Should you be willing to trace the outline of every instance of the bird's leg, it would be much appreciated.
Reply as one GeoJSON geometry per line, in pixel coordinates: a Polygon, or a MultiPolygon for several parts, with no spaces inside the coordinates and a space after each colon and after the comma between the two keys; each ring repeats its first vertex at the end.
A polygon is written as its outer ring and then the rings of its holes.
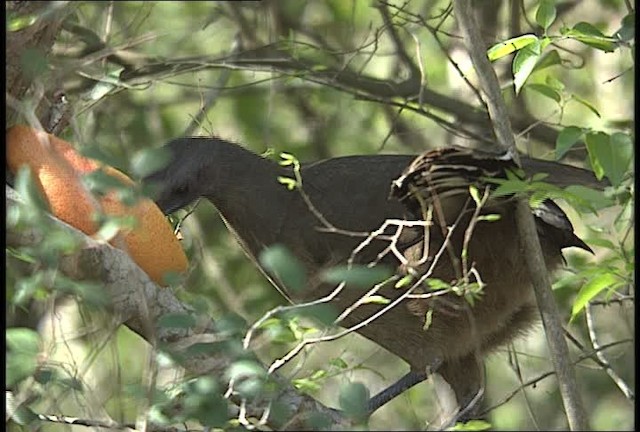
{"type": "Polygon", "coordinates": [[[405,391],[427,379],[429,375],[427,372],[418,372],[412,370],[406,374],[394,383],[374,396],[369,399],[368,404],[368,410],[369,414],[373,413],[379,408],[405,391]]]}
{"type": "Polygon", "coordinates": [[[457,402],[458,409],[452,418],[448,419],[447,426],[451,426],[458,422],[466,422],[473,419],[477,419],[483,407],[484,399],[484,367],[482,361],[478,356],[472,354],[462,359],[443,363],[438,370],[438,374],[447,382],[455,394],[457,402]]]}

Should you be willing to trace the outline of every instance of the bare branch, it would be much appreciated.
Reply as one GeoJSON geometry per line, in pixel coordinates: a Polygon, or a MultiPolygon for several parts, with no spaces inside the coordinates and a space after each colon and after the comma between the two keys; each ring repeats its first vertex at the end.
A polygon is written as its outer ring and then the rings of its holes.
{"type": "MultiPolygon", "coordinates": [[[[100,243],[86,236],[81,232],[49,215],[46,222],[73,234],[83,242],[80,250],[61,259],[60,270],[68,276],[77,280],[94,279],[100,281],[105,292],[109,295],[111,302],[110,308],[115,321],[125,325],[148,341],[152,345],[162,344],[175,349],[183,350],[205,339],[215,340],[220,337],[214,329],[215,323],[207,320],[197,328],[182,329],[154,326],[156,320],[165,315],[178,313],[196,315],[196,312],[178,300],[171,289],[158,287],[149,278],[130,258],[126,253],[106,243],[100,243]]],[[[285,384],[286,380],[274,375],[282,387],[278,400],[292,413],[292,428],[299,428],[303,425],[302,421],[312,412],[324,415],[337,427],[345,424],[345,420],[339,412],[323,406],[309,396],[300,394],[292,387],[285,384]]],[[[222,352],[214,354],[189,355],[181,365],[192,375],[210,374],[217,377],[223,377],[233,360],[222,352]]],[[[37,245],[41,243],[45,235],[41,227],[17,231],[9,227],[7,234],[7,246],[16,247],[37,245]]],[[[14,207],[21,205],[21,200],[15,191],[6,186],[6,199],[7,211],[14,207]]],[[[260,418],[264,414],[263,407],[251,404],[247,404],[247,415],[260,418]]]]}
{"type": "Polygon", "coordinates": [[[601,346],[599,342],[595,327],[595,324],[591,304],[587,303],[585,310],[587,324],[589,332],[589,336],[593,347],[595,351],[595,354],[606,372],[611,378],[625,396],[625,397],[631,401],[635,400],[635,395],[633,391],[619,375],[613,369],[611,365],[601,349],[601,346]]]}
{"type": "MultiPolygon", "coordinates": [[[[552,359],[558,378],[560,390],[571,430],[588,430],[588,419],[580,395],[564,335],[558,307],[554,299],[533,216],[526,197],[518,197],[516,207],[516,219],[520,240],[523,247],[529,273],[537,300],[550,349],[552,359]]],[[[459,26],[475,68],[483,91],[498,142],[503,151],[511,153],[519,166],[520,164],[515,145],[515,141],[509,120],[509,115],[501,95],[500,87],[495,73],[487,57],[474,16],[474,11],[469,0],[454,0],[454,8],[459,26]]]]}

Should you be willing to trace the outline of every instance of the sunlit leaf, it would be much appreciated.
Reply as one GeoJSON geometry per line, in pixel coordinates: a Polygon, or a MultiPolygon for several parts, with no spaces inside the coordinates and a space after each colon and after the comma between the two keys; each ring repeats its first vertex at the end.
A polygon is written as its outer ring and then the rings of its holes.
{"type": "Polygon", "coordinates": [[[524,35],[509,39],[503,42],[498,43],[487,50],[487,54],[490,61],[494,61],[510,54],[538,41],[538,37],[532,34],[524,35]]]}
{"type": "Polygon", "coordinates": [[[423,330],[425,331],[429,329],[432,323],[433,313],[433,309],[428,309],[425,315],[425,321],[423,326],[423,330]]]}
{"type": "Polygon", "coordinates": [[[578,293],[576,298],[572,307],[572,320],[583,310],[587,303],[603,291],[609,288],[611,288],[621,283],[619,277],[612,273],[606,272],[598,275],[587,282],[578,293]]]}
{"type": "Polygon", "coordinates": [[[428,278],[426,281],[426,285],[432,290],[451,289],[451,285],[438,278],[428,278]]]}
{"type": "Polygon", "coordinates": [[[480,206],[481,202],[481,201],[477,187],[474,185],[469,185],[469,190],[470,194],[476,205],[476,206],[480,206]]]}
{"type": "Polygon", "coordinates": [[[280,152],[281,161],[278,163],[282,166],[286,166],[293,165],[296,161],[297,159],[292,155],[288,153],[282,152],[281,154],[280,152]]]}
{"type": "Polygon", "coordinates": [[[305,392],[309,393],[313,393],[319,391],[322,387],[319,383],[308,378],[301,378],[299,379],[293,379],[292,383],[296,389],[305,392]]]}
{"type": "Polygon", "coordinates": [[[34,24],[38,20],[38,15],[34,14],[29,14],[21,16],[13,17],[8,18],[6,30],[10,32],[14,32],[19,31],[28,27],[34,24]]]}
{"type": "Polygon", "coordinates": [[[512,68],[514,76],[514,85],[516,94],[519,94],[520,90],[534,69],[541,54],[539,41],[536,40],[535,42],[528,45],[519,51],[516,55],[513,61],[512,68]]]}
{"type": "Polygon", "coordinates": [[[295,179],[287,177],[282,176],[278,176],[277,178],[278,182],[286,186],[288,190],[294,190],[297,186],[297,182],[295,179]]]}
{"type": "Polygon", "coordinates": [[[501,219],[501,215],[499,214],[486,214],[488,215],[484,215],[478,216],[477,220],[480,221],[486,221],[491,222],[496,221],[501,219]]]}
{"type": "Polygon", "coordinates": [[[413,282],[414,278],[411,274],[408,274],[404,276],[399,280],[398,280],[394,286],[394,288],[398,289],[399,288],[403,288],[407,286],[413,282]]]}
{"type": "Polygon", "coordinates": [[[581,104],[587,108],[591,111],[598,117],[600,118],[601,116],[599,112],[595,107],[595,106],[583,98],[574,94],[571,99],[581,104]]]}
{"type": "Polygon", "coordinates": [[[390,303],[391,301],[387,298],[383,296],[379,295],[371,295],[366,297],[365,297],[362,302],[364,304],[376,304],[385,305],[390,303]]]}

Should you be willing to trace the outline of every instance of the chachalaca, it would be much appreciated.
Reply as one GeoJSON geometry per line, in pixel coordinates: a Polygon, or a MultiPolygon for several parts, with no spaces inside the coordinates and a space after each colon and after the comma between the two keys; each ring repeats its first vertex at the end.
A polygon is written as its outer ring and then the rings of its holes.
{"type": "MultiPolygon", "coordinates": [[[[403,229],[397,244],[406,261],[402,266],[392,254],[385,254],[379,262],[420,278],[432,264],[450,225],[455,224],[444,252],[436,264],[431,276],[453,285],[466,281],[478,283],[477,274],[485,286],[482,297],[473,306],[456,294],[417,298],[429,290],[416,291],[414,298],[407,299],[357,331],[407,362],[412,370],[395,384],[371,399],[369,407],[373,411],[399,393],[426,378],[428,370],[437,372],[450,384],[461,407],[469,406],[482,387],[483,378],[482,359],[487,352],[507,343],[530,328],[538,315],[516,229],[511,197],[490,198],[477,215],[499,214],[499,220],[477,222],[468,242],[467,267],[462,267],[461,260],[465,232],[476,208],[468,190],[472,183],[482,196],[486,186],[494,185],[484,177],[505,178],[505,170],[515,167],[513,160],[461,150],[436,150],[420,155],[377,155],[340,157],[301,165],[302,190],[314,207],[331,225],[342,230],[362,233],[376,230],[388,219],[425,220],[430,207],[433,224],[429,230],[426,250],[424,227],[403,229]]],[[[217,138],[192,137],[172,140],[164,149],[171,157],[168,165],[145,179],[145,183],[155,186],[155,201],[167,215],[186,206],[200,197],[207,198],[216,208],[249,257],[260,267],[258,257],[265,248],[277,244],[285,245],[305,267],[312,282],[322,270],[338,264],[344,264],[364,238],[320,229],[323,225],[299,191],[290,191],[276,179],[280,176],[293,177],[291,169],[255,154],[236,144],[217,138]]],[[[561,248],[572,246],[590,250],[573,232],[573,228],[560,208],[548,199],[534,213],[547,265],[552,270],[562,262],[561,248]]],[[[523,170],[528,176],[540,172],[548,173],[546,181],[560,187],[576,184],[602,188],[591,172],[558,163],[522,157],[523,170]]],[[[280,280],[266,276],[295,303],[324,297],[335,289],[335,285],[317,281],[300,292],[289,291],[280,280]]],[[[358,253],[356,263],[372,263],[389,244],[388,240],[375,239],[358,253]]],[[[371,316],[383,306],[365,303],[353,311],[340,325],[350,327],[371,316]]],[[[332,301],[339,313],[362,296],[362,290],[346,289],[332,301]]],[[[405,290],[383,287],[380,293],[392,301],[405,290]]]]}

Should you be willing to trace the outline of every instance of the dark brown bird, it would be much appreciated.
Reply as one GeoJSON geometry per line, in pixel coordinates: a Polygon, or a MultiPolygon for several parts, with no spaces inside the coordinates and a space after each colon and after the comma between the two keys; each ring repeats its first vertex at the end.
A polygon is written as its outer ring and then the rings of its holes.
{"type": "MultiPolygon", "coordinates": [[[[514,161],[505,156],[494,156],[458,149],[430,151],[422,155],[381,155],[341,157],[302,165],[303,191],[318,212],[335,228],[361,233],[376,230],[387,220],[432,220],[432,225],[426,230],[421,227],[405,228],[397,240],[397,246],[404,259],[402,265],[393,254],[380,255],[389,245],[389,239],[376,238],[356,256],[356,263],[378,262],[413,275],[415,281],[428,273],[459,291],[422,298],[432,292],[422,284],[413,288],[412,296],[367,325],[359,328],[358,332],[406,361],[412,370],[397,383],[371,400],[369,409],[374,410],[406,388],[426,378],[426,369],[435,369],[453,388],[460,406],[468,406],[482,387],[482,359],[485,354],[526,331],[537,318],[536,305],[517,237],[512,196],[490,196],[479,211],[470,191],[470,184],[478,190],[477,199],[497,185],[486,178],[505,178],[507,170],[515,169],[514,161]],[[471,305],[464,294],[470,287],[483,285],[482,293],[471,305]],[[441,248],[451,227],[446,247],[441,248]],[[441,249],[443,253],[435,260],[436,252],[441,249]],[[464,239],[471,225],[473,231],[464,239]]],[[[171,213],[202,197],[207,198],[217,209],[250,258],[259,266],[257,257],[265,248],[277,244],[285,245],[304,265],[313,282],[324,269],[346,262],[364,238],[318,229],[324,226],[298,191],[291,191],[278,182],[278,176],[293,177],[290,169],[250,152],[238,145],[216,138],[180,138],[166,144],[170,160],[167,166],[144,180],[157,188],[156,202],[165,213],[171,213]]],[[[552,270],[562,263],[562,248],[573,246],[590,251],[589,247],[576,236],[566,216],[556,204],[547,199],[534,213],[547,266],[552,270]]],[[[527,177],[539,172],[548,173],[547,181],[561,187],[574,184],[603,188],[589,171],[546,161],[522,158],[523,169],[527,177]]],[[[303,291],[294,292],[274,277],[269,278],[289,299],[298,302],[320,298],[334,290],[335,284],[312,283],[303,291]]],[[[381,305],[365,304],[355,309],[340,325],[347,327],[355,325],[380,310],[381,305]]],[[[363,291],[346,289],[332,303],[341,312],[361,297],[363,291]]],[[[379,293],[393,301],[408,291],[386,286],[379,293]]]]}

